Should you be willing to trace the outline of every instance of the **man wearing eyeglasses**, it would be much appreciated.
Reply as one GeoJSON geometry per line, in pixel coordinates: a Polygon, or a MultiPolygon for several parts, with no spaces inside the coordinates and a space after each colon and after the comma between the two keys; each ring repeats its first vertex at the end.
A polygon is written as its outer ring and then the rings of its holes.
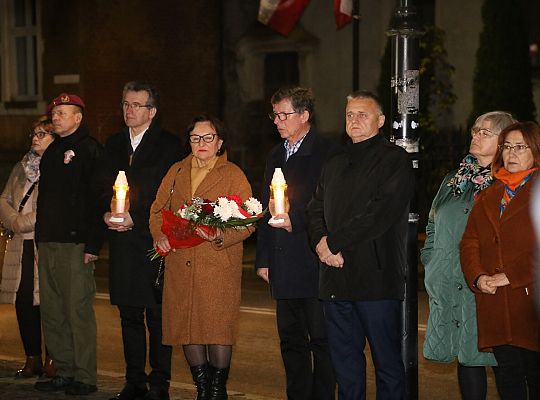
{"type": "Polygon", "coordinates": [[[269,225],[269,216],[259,222],[258,231],[256,266],[258,276],[270,284],[272,295],[276,302],[276,316],[282,356],[286,374],[287,399],[334,399],[335,380],[328,347],[322,304],[318,299],[318,263],[317,256],[310,247],[306,229],[305,208],[314,191],[323,163],[337,148],[336,144],[317,135],[314,125],[314,97],[309,89],[297,87],[280,89],[271,97],[272,111],[269,115],[283,141],[272,149],[266,160],[265,177],[261,199],[266,207],[269,200],[269,188],[275,168],[281,168],[288,186],[287,191],[290,207],[289,212],[275,216],[283,221],[269,225]]]}
{"type": "Polygon", "coordinates": [[[111,303],[117,305],[120,313],[126,370],[126,383],[123,389],[111,399],[120,400],[145,399],[167,399],[171,367],[171,347],[162,345],[162,321],[161,298],[155,294],[153,284],[156,278],[158,266],[148,258],[148,252],[153,246],[148,224],[150,208],[162,179],[172,164],[186,156],[186,151],[179,138],[160,128],[154,120],[158,111],[158,94],[153,86],[144,82],[128,82],[124,87],[121,105],[126,128],[110,137],[105,146],[105,153],[97,179],[101,195],[100,210],[109,233],[109,286],[111,303]],[[114,183],[119,171],[125,171],[129,187],[129,209],[122,213],[112,213],[110,207],[114,183]],[[147,348],[147,328],[149,339],[149,359],[151,371],[148,375],[145,371],[147,348]]]}
{"type": "Polygon", "coordinates": [[[37,202],[36,231],[36,240],[38,244],[41,315],[46,345],[57,369],[57,376],[49,380],[36,382],[35,386],[37,390],[49,392],[64,391],[71,395],[87,395],[96,391],[97,368],[96,361],[96,324],[93,304],[95,296],[94,265],[101,243],[100,237],[91,229],[97,217],[96,194],[92,186],[92,175],[102,151],[101,145],[89,135],[89,131],[82,123],[85,104],[78,95],[62,93],[48,105],[48,113],[51,117],[54,132],[58,137],[44,152],[40,165],[40,191],[37,202]]]}

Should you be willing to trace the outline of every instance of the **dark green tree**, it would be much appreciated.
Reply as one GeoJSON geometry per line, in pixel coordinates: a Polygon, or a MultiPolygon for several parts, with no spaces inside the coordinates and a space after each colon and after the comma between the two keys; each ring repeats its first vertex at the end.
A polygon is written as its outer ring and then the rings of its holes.
{"type": "Polygon", "coordinates": [[[535,114],[535,106],[533,100],[530,62],[528,48],[528,26],[521,0],[485,0],[482,9],[483,29],[479,38],[479,45],[476,56],[476,65],[473,84],[473,107],[469,120],[469,126],[478,115],[489,111],[500,110],[511,112],[520,120],[534,120],[535,114]]]}

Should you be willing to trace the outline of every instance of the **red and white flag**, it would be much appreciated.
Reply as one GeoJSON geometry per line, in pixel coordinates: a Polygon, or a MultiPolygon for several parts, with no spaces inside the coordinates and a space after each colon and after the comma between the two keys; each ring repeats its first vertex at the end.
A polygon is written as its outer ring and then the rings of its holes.
{"type": "Polygon", "coordinates": [[[341,28],[345,25],[352,20],[353,8],[353,0],[334,0],[334,10],[337,29],[341,28]]]}
{"type": "Polygon", "coordinates": [[[300,18],[303,11],[308,4],[310,0],[260,0],[260,4],[258,18],[259,21],[285,36],[287,36],[292,30],[300,18]]]}

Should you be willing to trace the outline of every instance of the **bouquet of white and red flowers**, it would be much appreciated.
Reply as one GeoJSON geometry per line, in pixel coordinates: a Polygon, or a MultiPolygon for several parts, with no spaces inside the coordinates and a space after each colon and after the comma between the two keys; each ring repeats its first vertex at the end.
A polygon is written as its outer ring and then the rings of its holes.
{"type": "MultiPolygon", "coordinates": [[[[174,249],[188,248],[196,246],[206,241],[196,233],[196,229],[201,229],[211,236],[218,229],[243,229],[255,224],[265,213],[262,208],[262,204],[256,199],[251,197],[244,202],[237,194],[225,197],[219,197],[215,202],[197,197],[187,202],[175,213],[165,209],[161,210],[163,221],[161,231],[167,236],[170,246],[174,249]]],[[[149,251],[151,260],[169,255],[155,248],[149,251]]]]}

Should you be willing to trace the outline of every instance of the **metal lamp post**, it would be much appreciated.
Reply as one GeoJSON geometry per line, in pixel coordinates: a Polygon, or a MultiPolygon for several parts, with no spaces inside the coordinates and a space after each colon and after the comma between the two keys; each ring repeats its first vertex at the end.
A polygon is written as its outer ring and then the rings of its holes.
{"type": "MultiPolygon", "coordinates": [[[[417,136],[419,101],[419,37],[422,33],[419,24],[417,13],[412,1],[406,0],[400,0],[392,21],[391,26],[387,33],[391,37],[392,53],[391,89],[391,119],[392,127],[390,140],[402,147],[409,153],[413,167],[417,171],[419,167],[418,159],[419,147],[419,140],[417,136]]],[[[406,375],[406,399],[418,399],[418,301],[417,288],[418,284],[417,249],[418,214],[415,198],[411,203],[409,216],[408,247],[408,260],[407,265],[405,299],[403,303],[402,324],[402,354],[406,375]]]]}
{"type": "Polygon", "coordinates": [[[359,0],[353,0],[352,26],[352,30],[353,34],[352,39],[352,56],[353,64],[352,68],[353,72],[352,83],[353,91],[359,90],[359,26],[360,21],[359,4],[359,0]]]}

